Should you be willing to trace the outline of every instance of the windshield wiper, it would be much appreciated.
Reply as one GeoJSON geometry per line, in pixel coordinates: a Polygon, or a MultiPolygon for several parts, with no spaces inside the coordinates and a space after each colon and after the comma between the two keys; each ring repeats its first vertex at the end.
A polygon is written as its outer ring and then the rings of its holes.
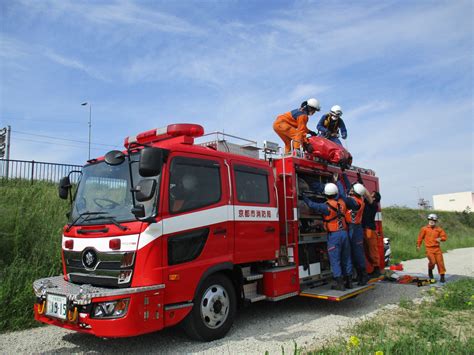
{"type": "MultiPolygon", "coordinates": [[[[113,216],[109,215],[102,215],[93,218],[89,218],[87,219],[88,221],[104,219],[108,220],[113,224],[123,231],[128,230],[129,228],[119,223],[113,216]]],[[[101,213],[103,214],[107,213],[105,212],[101,213]]]]}
{"type": "MultiPolygon", "coordinates": [[[[86,211],[82,213],[73,221],[73,222],[69,224],[66,230],[67,233],[79,220],[85,216],[98,215],[102,214],[106,214],[108,212],[90,211],[86,211]]],[[[88,220],[88,218],[84,219],[87,220],[88,220]]]]}

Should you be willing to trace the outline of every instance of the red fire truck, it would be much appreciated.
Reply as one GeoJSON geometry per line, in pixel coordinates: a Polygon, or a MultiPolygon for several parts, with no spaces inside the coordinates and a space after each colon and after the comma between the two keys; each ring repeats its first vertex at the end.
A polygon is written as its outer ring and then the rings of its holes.
{"type": "MultiPolygon", "coordinates": [[[[60,181],[59,196],[72,201],[69,222],[63,229],[62,246],[63,275],[40,279],[33,284],[37,300],[34,306],[35,318],[41,322],[102,337],[127,337],[155,331],[181,323],[187,334],[194,338],[207,341],[223,337],[231,327],[238,309],[246,304],[261,301],[275,302],[294,296],[305,296],[334,301],[341,301],[373,288],[374,283],[344,291],[331,290],[329,283],[332,277],[327,254],[327,234],[324,230],[321,216],[313,213],[298,197],[303,192],[323,201],[321,192],[311,187],[329,181],[340,169],[316,158],[301,153],[267,159],[267,153],[275,153],[266,144],[265,159],[259,159],[259,148],[251,141],[241,145],[230,142],[228,135],[219,134],[210,142],[198,144],[194,140],[205,135],[202,126],[193,124],[172,124],[164,128],[151,130],[125,138],[125,151],[111,151],[102,157],[88,161],[82,170],[79,184],[73,188],[69,175],[60,181]]],[[[370,191],[378,190],[378,179],[371,170],[351,168],[345,171],[353,182],[360,172],[365,185],[370,191]]],[[[380,237],[380,259],[383,267],[383,241],[380,237]]],[[[380,218],[377,222],[378,233],[383,234],[380,218]]]]}

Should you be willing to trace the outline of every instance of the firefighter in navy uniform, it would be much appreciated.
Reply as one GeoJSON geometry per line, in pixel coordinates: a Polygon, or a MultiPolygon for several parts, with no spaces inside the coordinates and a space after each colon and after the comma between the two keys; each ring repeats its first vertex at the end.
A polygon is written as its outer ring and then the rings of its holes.
{"type": "Polygon", "coordinates": [[[322,116],[320,120],[317,125],[317,130],[319,131],[319,135],[337,144],[342,146],[342,144],[338,137],[339,137],[339,132],[340,130],[342,140],[347,138],[347,130],[343,120],[341,119],[342,113],[342,108],[338,105],[336,105],[331,108],[330,112],[322,116]]]}
{"type": "Polygon", "coordinates": [[[311,200],[307,197],[303,195],[303,199],[308,206],[317,213],[322,214],[325,226],[328,233],[328,241],[327,245],[330,264],[332,272],[336,282],[332,287],[333,289],[343,291],[347,288],[352,288],[352,267],[350,246],[349,242],[345,217],[346,209],[346,205],[343,199],[339,197],[340,193],[343,189],[338,181],[338,185],[331,183],[327,183],[324,188],[324,194],[326,195],[327,201],[323,203],[317,203],[311,200]]]}
{"type": "Polygon", "coordinates": [[[366,285],[369,279],[366,269],[366,265],[364,245],[364,232],[361,224],[363,213],[365,206],[364,195],[366,195],[366,189],[360,182],[351,185],[345,173],[343,175],[344,181],[350,197],[345,198],[348,209],[346,212],[346,221],[349,227],[349,238],[351,246],[352,258],[353,264],[357,271],[358,285],[361,286],[366,285]]]}

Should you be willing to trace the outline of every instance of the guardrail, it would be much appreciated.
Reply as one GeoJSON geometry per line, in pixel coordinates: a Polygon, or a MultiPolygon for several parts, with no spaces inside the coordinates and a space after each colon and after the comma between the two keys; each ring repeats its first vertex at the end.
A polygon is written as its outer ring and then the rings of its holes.
{"type": "MultiPolygon", "coordinates": [[[[82,171],[82,165],[76,165],[44,162],[34,160],[30,161],[6,159],[0,159],[0,180],[8,180],[17,179],[28,180],[32,183],[36,181],[41,181],[58,182],[63,177],[67,175],[74,170],[82,171]]],[[[81,174],[71,174],[71,182],[77,183],[81,174]]]]}

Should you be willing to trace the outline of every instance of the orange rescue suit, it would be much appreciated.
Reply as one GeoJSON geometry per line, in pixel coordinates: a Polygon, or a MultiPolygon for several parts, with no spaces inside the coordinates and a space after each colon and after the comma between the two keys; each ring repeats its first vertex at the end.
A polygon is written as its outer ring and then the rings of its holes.
{"type": "Polygon", "coordinates": [[[349,196],[355,200],[358,205],[360,206],[358,210],[355,211],[351,210],[347,210],[346,213],[346,221],[347,223],[356,224],[361,224],[364,209],[365,205],[363,198],[353,195],[349,196]]]}
{"type": "Polygon", "coordinates": [[[285,145],[285,153],[289,153],[291,149],[291,140],[295,141],[294,142],[294,148],[296,149],[300,148],[300,145],[308,142],[306,136],[308,133],[307,123],[309,119],[308,115],[298,109],[296,109],[278,116],[275,121],[273,125],[274,130],[283,141],[285,145]]]}
{"type": "Polygon", "coordinates": [[[329,215],[323,215],[323,218],[326,230],[329,232],[334,232],[347,229],[346,220],[345,221],[346,206],[342,198],[337,200],[329,200],[326,202],[328,206],[329,210],[329,215]]]}
{"type": "Polygon", "coordinates": [[[440,242],[436,241],[439,237],[441,241],[447,241],[447,236],[444,230],[437,226],[432,226],[428,225],[421,228],[418,238],[417,242],[417,246],[419,249],[424,239],[426,250],[426,254],[429,262],[428,267],[431,271],[436,266],[440,275],[444,275],[446,271],[443,258],[442,253],[440,246],[440,242]]]}

